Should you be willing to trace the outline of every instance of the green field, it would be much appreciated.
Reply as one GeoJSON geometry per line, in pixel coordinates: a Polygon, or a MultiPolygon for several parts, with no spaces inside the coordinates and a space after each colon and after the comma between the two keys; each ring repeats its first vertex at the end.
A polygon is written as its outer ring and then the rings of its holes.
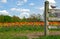
{"type": "Polygon", "coordinates": [[[38,32],[43,31],[44,31],[44,27],[42,26],[27,26],[23,25],[25,26],[17,26],[5,27],[4,26],[0,27],[0,32],[13,32],[11,31],[16,32],[21,32],[32,31],[30,32],[36,31],[40,31],[38,32]]]}
{"type": "MultiPolygon", "coordinates": [[[[16,26],[6,27],[2,26],[1,28],[0,26],[0,39],[28,39],[30,38],[26,35],[29,34],[39,32],[43,32],[44,31],[44,27],[42,26],[16,26]]],[[[35,39],[60,39],[60,36],[40,36],[37,38],[32,38],[35,39]]],[[[54,31],[52,30],[58,31],[56,29],[52,29],[49,31],[54,31]]],[[[59,30],[60,30],[60,29],[59,28],[59,30]]]]}
{"type": "Polygon", "coordinates": [[[43,29],[44,27],[43,26],[20,26],[20,27],[19,26],[4,27],[4,26],[3,27],[0,27],[0,39],[28,39],[28,37],[26,36],[28,33],[33,33],[33,32],[42,32],[44,29],[43,29]],[[23,34],[22,36],[21,34],[23,34]],[[25,35],[25,36],[24,36],[25,35]]]}

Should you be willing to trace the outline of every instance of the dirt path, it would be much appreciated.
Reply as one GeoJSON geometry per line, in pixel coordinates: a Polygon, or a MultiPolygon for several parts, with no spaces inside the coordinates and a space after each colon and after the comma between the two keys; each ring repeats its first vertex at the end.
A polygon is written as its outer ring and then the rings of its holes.
{"type": "MultiPolygon", "coordinates": [[[[44,36],[44,32],[36,32],[38,33],[27,34],[27,37],[32,38],[37,38],[41,36],[44,36]]],[[[51,31],[50,30],[49,35],[60,35],[60,31],[51,31]]]]}
{"type": "Polygon", "coordinates": [[[51,31],[50,30],[49,35],[60,35],[60,31],[51,31]]]}
{"type": "MultiPolygon", "coordinates": [[[[26,36],[30,39],[35,38],[39,38],[40,36],[44,36],[44,32],[39,32],[27,33],[28,34],[22,33],[15,33],[15,31],[12,35],[12,32],[8,34],[13,37],[13,36],[17,37],[15,36],[26,36]]],[[[60,31],[51,31],[50,30],[49,35],[60,35],[60,31]]],[[[6,33],[7,34],[4,33],[0,33],[2,35],[9,35],[6,33]]]]}
{"type": "MultiPolygon", "coordinates": [[[[26,36],[30,39],[35,38],[37,38],[41,36],[44,36],[44,32],[35,32],[31,33],[23,34],[19,33],[14,35],[19,36],[26,36]]],[[[50,30],[49,35],[60,35],[60,31],[51,31],[50,30]]]]}

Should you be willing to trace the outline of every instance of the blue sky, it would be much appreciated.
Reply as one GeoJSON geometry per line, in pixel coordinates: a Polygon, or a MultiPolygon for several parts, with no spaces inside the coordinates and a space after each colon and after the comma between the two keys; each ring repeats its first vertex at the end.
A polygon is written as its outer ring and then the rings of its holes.
{"type": "MultiPolygon", "coordinates": [[[[0,0],[0,14],[13,16],[14,15],[15,15],[21,18],[25,16],[25,17],[29,17],[30,14],[43,14],[44,2],[46,0],[0,0]]],[[[53,4],[57,6],[57,8],[60,8],[60,3],[59,5],[60,1],[58,0],[47,0],[51,3],[49,4],[53,4]]]]}

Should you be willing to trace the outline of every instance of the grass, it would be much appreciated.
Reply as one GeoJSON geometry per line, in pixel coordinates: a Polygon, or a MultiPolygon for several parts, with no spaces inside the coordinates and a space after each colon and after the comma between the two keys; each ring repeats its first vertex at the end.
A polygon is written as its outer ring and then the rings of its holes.
{"type": "Polygon", "coordinates": [[[0,35],[0,39],[28,39],[28,37],[24,36],[16,36],[4,35],[5,36],[0,35]]]}
{"type": "Polygon", "coordinates": [[[42,26],[19,26],[21,27],[17,26],[12,26],[10,27],[0,27],[0,32],[11,32],[9,31],[13,32],[11,31],[18,32],[22,32],[23,30],[23,32],[27,31],[31,31],[31,32],[35,31],[39,31],[39,32],[44,30],[44,27],[42,26]]]}
{"type": "Polygon", "coordinates": [[[0,39],[28,39],[28,37],[27,36],[23,36],[26,35],[27,33],[38,32],[42,32],[44,27],[42,26],[16,26],[6,27],[2,26],[1,28],[0,26],[0,39]],[[21,34],[24,34],[22,37],[21,34]]]}
{"type": "MultiPolygon", "coordinates": [[[[18,32],[24,32],[28,31],[35,32],[33,31],[39,32],[43,32],[44,30],[44,26],[34,26],[36,25],[32,26],[31,25],[29,26],[23,25],[25,26],[14,26],[6,27],[4,26],[0,27],[0,32],[11,32],[9,31],[13,32],[11,31],[18,32]]],[[[56,28],[58,29],[48,29],[51,31],[60,31],[60,28],[56,28]]]]}
{"type": "Polygon", "coordinates": [[[60,36],[44,36],[37,38],[32,38],[35,39],[60,39],[60,36]]]}
{"type": "MultiPolygon", "coordinates": [[[[0,39],[28,39],[28,37],[27,36],[23,36],[25,35],[29,33],[38,32],[43,32],[44,31],[44,27],[42,26],[16,26],[6,27],[2,26],[1,28],[0,26],[0,39]],[[24,35],[20,35],[23,34],[24,34],[24,35]]],[[[37,38],[32,38],[35,39],[60,39],[60,36],[44,36],[37,38]]],[[[60,30],[60,29],[55,30],[57,29],[50,29],[50,31],[56,30],[54,31],[60,30]]]]}

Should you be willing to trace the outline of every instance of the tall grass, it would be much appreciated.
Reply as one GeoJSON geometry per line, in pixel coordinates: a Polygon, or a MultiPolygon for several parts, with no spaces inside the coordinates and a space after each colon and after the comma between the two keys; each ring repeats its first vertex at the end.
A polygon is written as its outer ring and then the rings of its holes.
{"type": "Polygon", "coordinates": [[[0,32],[8,32],[13,31],[17,32],[26,31],[43,31],[44,29],[44,27],[42,26],[27,26],[23,25],[25,26],[16,26],[6,27],[2,26],[4,27],[0,27],[0,32]]]}

